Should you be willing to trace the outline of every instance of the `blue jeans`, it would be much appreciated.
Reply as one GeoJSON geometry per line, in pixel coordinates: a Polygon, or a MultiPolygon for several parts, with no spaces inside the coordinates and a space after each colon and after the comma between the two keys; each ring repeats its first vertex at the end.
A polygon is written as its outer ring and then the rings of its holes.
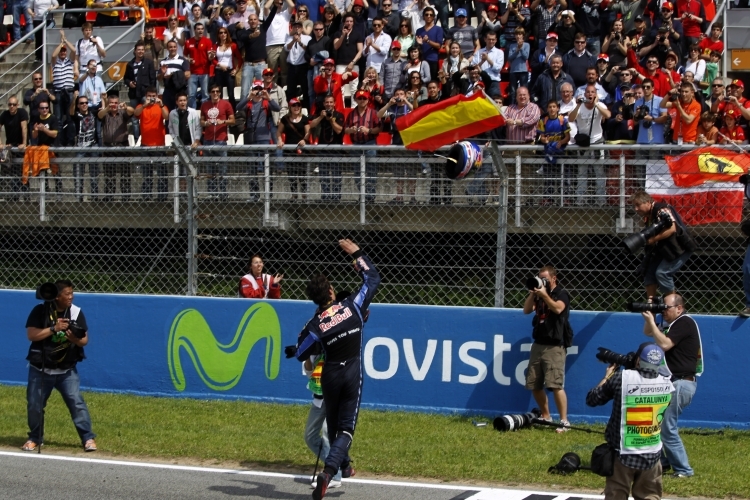
{"type": "Polygon", "coordinates": [[[242,67],[241,90],[240,100],[248,97],[253,81],[258,80],[262,81],[262,72],[267,66],[266,62],[260,63],[251,63],[245,62],[242,67]]]}
{"type": "MultiPolygon", "coordinates": [[[[227,165],[226,161],[221,161],[217,163],[209,163],[208,168],[209,179],[208,180],[208,192],[213,193],[220,192],[223,199],[226,199],[227,183],[226,177],[227,173],[227,165]]],[[[206,156],[217,157],[228,157],[226,148],[220,151],[204,151],[206,156]]],[[[203,140],[203,146],[227,146],[227,141],[203,140]]]]}
{"type": "Polygon", "coordinates": [[[13,17],[13,39],[17,40],[21,38],[21,30],[20,21],[21,15],[25,15],[25,26],[24,35],[29,33],[33,27],[32,17],[27,13],[28,1],[20,0],[16,0],[13,5],[12,9],[13,17]]]}
{"type": "Polygon", "coordinates": [[[473,176],[469,182],[467,190],[467,194],[470,196],[479,198],[476,200],[472,199],[471,203],[477,202],[480,204],[485,204],[488,193],[486,180],[492,176],[492,158],[489,154],[483,157],[483,161],[479,169],[474,171],[473,176]]]}
{"type": "MultiPolygon", "coordinates": [[[[372,148],[364,151],[366,159],[365,162],[365,187],[366,201],[374,202],[375,200],[377,177],[377,165],[370,161],[367,160],[376,156],[376,150],[372,148]]],[[[361,169],[358,164],[355,168],[355,181],[359,191],[361,188],[361,169]]],[[[376,140],[371,140],[361,144],[364,145],[376,146],[376,140]]],[[[361,156],[362,152],[360,150],[353,153],[357,156],[361,156]]]]}
{"type": "Polygon", "coordinates": [[[188,106],[194,109],[199,109],[199,104],[197,107],[197,88],[200,87],[203,100],[208,99],[208,74],[204,75],[191,75],[188,82],[188,106]]]}
{"type": "Polygon", "coordinates": [[[61,375],[48,375],[30,366],[27,389],[27,417],[29,429],[28,438],[38,444],[43,444],[43,436],[41,436],[41,414],[53,389],[58,389],[70,413],[79,436],[83,445],[87,441],[96,437],[92,430],[91,420],[87,406],[80,393],[80,379],[75,367],[61,375]]]}
{"type": "MultiPolygon", "coordinates": [[[[668,463],[676,473],[684,474],[691,477],[694,473],[688,462],[688,456],[681,439],[679,435],[678,422],[678,418],[684,409],[689,406],[696,391],[697,383],[692,381],[684,380],[677,380],[673,382],[675,389],[672,393],[670,403],[664,414],[662,423],[661,432],[664,454],[668,463]]],[[[662,467],[666,465],[662,456],[662,467]]]]}
{"type": "MultiPolygon", "coordinates": [[[[74,172],[75,191],[79,202],[83,202],[83,192],[85,169],[87,163],[77,161],[73,168],[74,172]]],[[[99,164],[89,163],[90,179],[90,187],[91,201],[99,201],[98,196],[98,177],[100,170],[99,164]]],[[[92,152],[93,153],[77,153],[76,158],[82,158],[86,157],[91,158],[96,158],[100,154],[92,152]]]]}
{"type": "Polygon", "coordinates": [[[750,245],[749,245],[746,252],[742,267],[743,273],[743,286],[746,298],[745,303],[746,307],[750,307],[750,245]]]}
{"type": "MultiPolygon", "coordinates": [[[[130,120],[131,124],[133,133],[134,141],[138,142],[137,141],[140,136],[140,121],[138,117],[132,116],[130,120]]],[[[134,109],[142,102],[137,99],[130,99],[129,102],[131,107],[134,109]]],[[[175,108],[167,108],[171,110],[175,108]]]]}
{"type": "MultiPolygon", "coordinates": [[[[313,403],[310,408],[304,435],[305,442],[310,450],[324,462],[330,451],[330,443],[328,437],[327,425],[325,420],[326,416],[325,403],[323,403],[320,408],[316,407],[313,403]]],[[[332,478],[335,480],[341,481],[341,470],[332,478]]]]}
{"type": "Polygon", "coordinates": [[[692,254],[692,252],[686,252],[671,262],[661,258],[654,258],[645,272],[644,281],[644,286],[658,284],[659,290],[662,294],[675,290],[674,277],[677,271],[685,264],[692,254]]]}

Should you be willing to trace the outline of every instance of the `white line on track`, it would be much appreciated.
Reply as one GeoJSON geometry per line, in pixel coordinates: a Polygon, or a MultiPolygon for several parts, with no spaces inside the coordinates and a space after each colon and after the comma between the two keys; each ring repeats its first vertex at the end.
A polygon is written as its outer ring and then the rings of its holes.
{"type": "MultiPolygon", "coordinates": [[[[570,492],[565,493],[493,488],[461,485],[438,484],[351,478],[345,480],[345,482],[386,486],[462,491],[476,491],[477,493],[465,500],[522,500],[531,495],[557,495],[553,500],[565,500],[570,497],[592,499],[603,499],[602,495],[581,494],[570,492]]],[[[117,465],[129,467],[141,467],[159,469],[253,476],[310,480],[310,476],[259,471],[214,468],[115,460],[111,460],[30,453],[0,451],[0,455],[30,459],[53,460],[110,465],[117,465]]]]}

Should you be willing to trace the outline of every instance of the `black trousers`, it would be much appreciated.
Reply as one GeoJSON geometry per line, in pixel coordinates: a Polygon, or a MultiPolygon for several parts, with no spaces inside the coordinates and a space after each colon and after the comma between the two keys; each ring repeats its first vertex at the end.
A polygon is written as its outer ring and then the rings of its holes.
{"type": "Polygon", "coordinates": [[[326,410],[326,419],[328,430],[328,435],[331,447],[328,456],[325,461],[325,471],[334,476],[339,469],[345,470],[351,462],[348,452],[352,442],[360,404],[363,378],[362,377],[361,358],[357,357],[341,363],[327,361],[322,375],[321,382],[326,410]]]}

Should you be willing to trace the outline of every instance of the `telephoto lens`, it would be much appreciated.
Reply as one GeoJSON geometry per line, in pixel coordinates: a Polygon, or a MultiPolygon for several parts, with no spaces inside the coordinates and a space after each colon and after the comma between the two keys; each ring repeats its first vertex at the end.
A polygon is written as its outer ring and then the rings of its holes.
{"type": "Polygon", "coordinates": [[[513,414],[500,416],[494,419],[493,424],[494,429],[501,432],[516,431],[522,428],[530,426],[536,418],[540,418],[541,414],[540,409],[534,408],[530,412],[523,414],[513,414]]]}

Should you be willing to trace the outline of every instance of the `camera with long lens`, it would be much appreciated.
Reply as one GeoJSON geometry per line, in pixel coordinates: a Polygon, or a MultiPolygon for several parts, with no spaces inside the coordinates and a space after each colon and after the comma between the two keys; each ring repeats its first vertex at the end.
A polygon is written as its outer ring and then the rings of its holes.
{"type": "Polygon", "coordinates": [[[36,300],[42,300],[46,302],[50,302],[54,301],[57,297],[59,293],[58,287],[53,283],[47,282],[38,286],[36,290],[36,300]]]}
{"type": "Polygon", "coordinates": [[[640,248],[644,247],[649,239],[672,226],[673,222],[669,216],[665,213],[658,213],[658,220],[653,224],[636,233],[626,236],[622,241],[623,246],[632,254],[635,254],[640,248]]]}
{"type": "Polygon", "coordinates": [[[535,276],[530,278],[526,282],[526,288],[529,290],[534,290],[542,288],[546,288],[549,292],[549,279],[535,276]]]}
{"type": "Polygon", "coordinates": [[[625,309],[631,312],[644,312],[649,311],[655,314],[664,312],[668,307],[664,302],[662,297],[655,297],[652,302],[629,302],[625,304],[625,309]]]}
{"type": "Polygon", "coordinates": [[[618,365],[626,369],[634,369],[637,358],[637,354],[634,352],[630,352],[624,355],[618,353],[600,346],[596,355],[597,359],[605,363],[618,365]]]}
{"type": "Polygon", "coordinates": [[[541,413],[539,409],[535,408],[529,412],[522,414],[517,414],[503,415],[494,419],[493,424],[494,429],[501,432],[516,431],[522,428],[530,426],[537,418],[541,417],[541,413]]]}

